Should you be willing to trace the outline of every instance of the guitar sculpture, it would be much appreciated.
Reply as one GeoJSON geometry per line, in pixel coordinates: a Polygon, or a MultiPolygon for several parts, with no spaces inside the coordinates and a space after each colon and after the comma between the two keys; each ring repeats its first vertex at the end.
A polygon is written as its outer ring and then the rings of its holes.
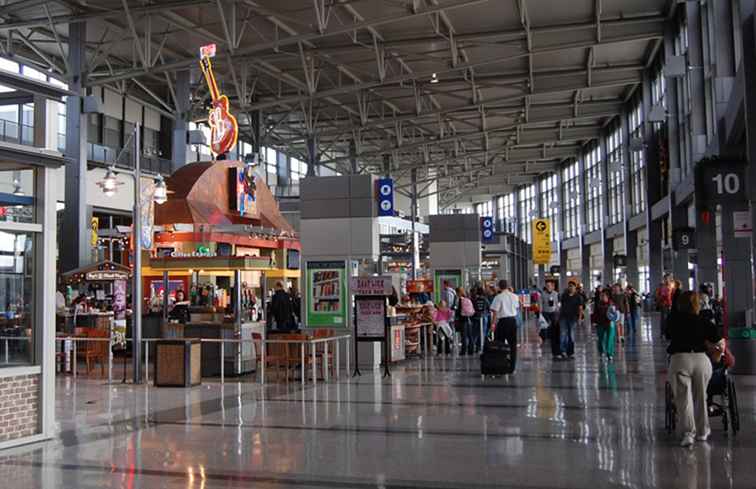
{"type": "Polygon", "coordinates": [[[208,123],[211,129],[211,137],[210,148],[213,154],[217,157],[226,153],[232,149],[236,144],[238,135],[238,124],[236,118],[229,111],[229,101],[226,95],[220,95],[212,68],[211,62],[209,56],[203,55],[200,61],[201,68],[207,82],[212,99],[212,107],[209,111],[208,119],[208,123]]]}

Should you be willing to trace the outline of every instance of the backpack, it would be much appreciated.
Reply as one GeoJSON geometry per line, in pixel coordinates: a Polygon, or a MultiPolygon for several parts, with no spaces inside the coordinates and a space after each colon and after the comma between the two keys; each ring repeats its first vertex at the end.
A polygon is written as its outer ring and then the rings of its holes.
{"type": "Polygon", "coordinates": [[[466,297],[462,297],[460,303],[461,301],[461,312],[462,316],[466,317],[470,317],[474,315],[475,311],[471,300],[466,297]]]}

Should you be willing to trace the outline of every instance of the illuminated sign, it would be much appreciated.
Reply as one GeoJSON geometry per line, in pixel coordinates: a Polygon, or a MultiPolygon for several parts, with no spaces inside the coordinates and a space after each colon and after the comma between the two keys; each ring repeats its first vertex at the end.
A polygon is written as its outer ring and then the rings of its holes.
{"type": "Polygon", "coordinates": [[[115,271],[99,270],[97,271],[91,271],[86,273],[85,278],[88,281],[104,281],[127,280],[129,277],[128,272],[122,271],[115,271]]]}
{"type": "Polygon", "coordinates": [[[201,48],[201,57],[200,64],[208,86],[212,99],[212,106],[209,111],[208,121],[211,131],[210,149],[216,157],[223,155],[229,151],[236,145],[238,134],[238,124],[236,119],[229,111],[230,104],[226,95],[220,94],[217,85],[212,68],[210,58],[215,55],[215,45],[208,45],[201,48]]]}
{"type": "Polygon", "coordinates": [[[256,183],[256,178],[254,172],[254,166],[247,165],[242,168],[231,168],[229,177],[231,185],[230,198],[231,209],[243,217],[258,218],[256,183]]]}

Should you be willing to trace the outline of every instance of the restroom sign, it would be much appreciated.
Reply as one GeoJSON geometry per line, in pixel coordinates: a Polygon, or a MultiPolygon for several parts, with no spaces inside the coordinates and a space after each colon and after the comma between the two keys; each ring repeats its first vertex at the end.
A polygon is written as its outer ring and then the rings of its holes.
{"type": "Polygon", "coordinates": [[[376,183],[378,207],[378,216],[394,216],[393,187],[393,180],[390,178],[381,178],[383,179],[378,179],[376,183]]]}

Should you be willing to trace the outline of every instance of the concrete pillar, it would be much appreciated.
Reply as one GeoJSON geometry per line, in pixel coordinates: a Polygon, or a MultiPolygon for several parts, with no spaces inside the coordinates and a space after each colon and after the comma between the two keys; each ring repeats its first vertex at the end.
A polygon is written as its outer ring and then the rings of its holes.
{"type": "Polygon", "coordinates": [[[611,284],[615,282],[614,271],[614,262],[613,258],[614,254],[614,239],[604,239],[603,246],[603,260],[602,279],[602,283],[607,284],[611,284]]]}
{"type": "Polygon", "coordinates": [[[748,211],[748,203],[736,206],[729,206],[722,210],[721,216],[723,251],[723,279],[725,286],[725,293],[728,309],[729,327],[740,327],[746,325],[746,310],[751,310],[753,306],[753,287],[751,267],[751,251],[748,246],[748,240],[744,238],[734,238],[733,211],[748,211]]]}
{"type": "Polygon", "coordinates": [[[707,282],[714,284],[716,290],[718,290],[718,276],[716,230],[715,214],[712,211],[705,222],[702,212],[698,211],[696,215],[695,230],[697,255],[696,276],[696,283],[699,284],[707,282]]]}
{"type": "MultiPolygon", "coordinates": [[[[684,289],[688,290],[688,281],[690,274],[688,267],[689,259],[689,254],[688,250],[672,250],[672,270],[674,278],[680,280],[684,289]]],[[[672,230],[688,226],[688,211],[687,206],[673,206],[671,215],[672,221],[672,230]]]]}
{"type": "Polygon", "coordinates": [[[584,237],[581,235],[580,240],[581,272],[581,281],[584,285],[585,288],[593,288],[593,284],[591,275],[590,256],[590,246],[584,243],[584,237]]]}
{"type": "MultiPolygon", "coordinates": [[[[662,142],[651,124],[644,124],[642,133],[645,145],[644,154],[646,165],[646,219],[647,239],[646,243],[649,272],[649,285],[650,291],[654,291],[661,281],[664,272],[662,262],[662,221],[652,219],[651,208],[661,198],[662,188],[662,181],[659,157],[659,147],[662,142]]],[[[651,109],[651,79],[647,70],[643,75],[642,84],[643,88],[642,93],[643,113],[648,114],[651,109]]],[[[665,32],[665,45],[667,40],[665,32]]]]}
{"type": "Polygon", "coordinates": [[[66,231],[66,235],[61,244],[61,271],[67,271],[88,264],[91,255],[89,242],[90,224],[87,218],[87,116],[82,111],[82,97],[86,94],[82,84],[86,59],[85,54],[86,22],[69,23],[69,50],[68,54],[70,71],[69,90],[75,94],[67,97],[66,146],[66,155],[68,159],[65,168],[65,208],[63,218],[63,227],[66,231]]]}
{"type": "Polygon", "coordinates": [[[630,231],[626,233],[625,243],[626,261],[626,274],[628,283],[632,285],[638,290],[640,286],[639,281],[638,256],[637,257],[638,235],[638,231],[630,231]]]}
{"type": "Polygon", "coordinates": [[[350,170],[351,174],[358,174],[358,167],[356,151],[356,143],[354,139],[349,140],[349,152],[350,170]]]}
{"type": "Polygon", "coordinates": [[[184,70],[176,73],[176,83],[175,88],[177,108],[176,117],[173,130],[172,147],[172,169],[174,171],[186,164],[187,148],[187,139],[188,121],[190,117],[191,104],[190,93],[190,70],[184,70]]]}
{"type": "Polygon", "coordinates": [[[307,135],[308,164],[307,177],[317,176],[316,168],[319,163],[319,157],[317,145],[317,140],[315,134],[307,135]]]}
{"type": "MultiPolygon", "coordinates": [[[[756,40],[756,22],[754,18],[754,0],[740,0],[740,15],[742,31],[742,66],[745,78],[745,91],[744,100],[746,153],[748,162],[748,175],[750,190],[749,194],[752,224],[752,229],[756,222],[756,62],[754,44],[756,40]]],[[[724,249],[727,262],[723,279],[727,288],[729,302],[732,288],[740,288],[741,282],[732,282],[727,279],[731,276],[727,269],[732,267],[732,258],[726,256],[727,245],[733,246],[732,242],[728,243],[727,234],[725,234],[725,221],[731,219],[732,216],[726,216],[723,210],[722,219],[724,249]]],[[[752,289],[753,271],[750,265],[748,268],[749,274],[745,279],[747,287],[752,289]]],[[[756,236],[751,236],[751,256],[756,258],[756,236]]],[[[754,302],[752,293],[746,305],[748,309],[752,309],[754,302]]],[[[729,306],[734,310],[734,305],[729,306]]]]}
{"type": "Polygon", "coordinates": [[[290,186],[290,160],[288,156],[281,152],[277,152],[276,162],[276,166],[277,186],[284,188],[290,186]]]}

